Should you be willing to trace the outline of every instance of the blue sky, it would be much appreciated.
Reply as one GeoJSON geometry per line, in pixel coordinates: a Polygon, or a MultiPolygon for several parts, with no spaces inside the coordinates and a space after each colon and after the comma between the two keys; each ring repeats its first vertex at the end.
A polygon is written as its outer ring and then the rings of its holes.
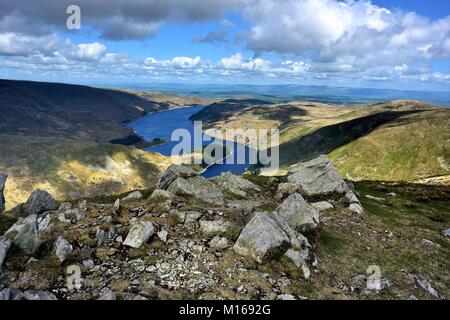
{"type": "Polygon", "coordinates": [[[152,0],[127,1],[123,0],[71,1],[24,1],[0,0],[0,78],[6,78],[117,85],[128,83],[178,82],[182,83],[281,84],[329,85],[359,87],[450,91],[450,3],[445,0],[375,0],[371,1],[305,0],[152,0]],[[81,30],[68,30],[65,24],[67,17],[66,9],[72,3],[81,8],[81,30]]]}

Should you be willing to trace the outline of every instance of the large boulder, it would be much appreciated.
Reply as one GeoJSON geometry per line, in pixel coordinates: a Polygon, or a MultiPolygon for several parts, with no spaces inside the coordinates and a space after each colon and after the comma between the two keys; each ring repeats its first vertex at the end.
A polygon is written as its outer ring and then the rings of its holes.
{"type": "Polygon", "coordinates": [[[20,248],[24,253],[31,255],[35,253],[40,246],[41,242],[38,226],[38,217],[35,213],[18,222],[11,227],[5,234],[6,237],[13,239],[13,244],[20,248]]]}
{"type": "Polygon", "coordinates": [[[323,195],[333,193],[346,194],[352,191],[341,177],[326,155],[323,155],[310,161],[298,164],[289,168],[288,181],[299,186],[302,193],[309,196],[316,195],[323,195]]]}
{"type": "Polygon", "coordinates": [[[136,191],[132,192],[120,200],[124,202],[129,201],[136,201],[142,199],[143,197],[142,193],[140,191],[136,191]]]}
{"type": "Polygon", "coordinates": [[[138,248],[140,247],[149,240],[151,236],[155,233],[155,229],[151,221],[142,221],[132,226],[123,244],[130,247],[134,248],[138,248]]]}
{"type": "Polygon", "coordinates": [[[271,214],[264,212],[259,212],[254,215],[244,228],[234,245],[232,250],[241,255],[250,257],[261,263],[269,251],[279,248],[290,243],[289,237],[271,216],[271,214]]]}
{"type": "Polygon", "coordinates": [[[278,212],[279,216],[285,220],[292,228],[300,232],[311,231],[317,228],[319,223],[319,211],[304,200],[302,196],[298,193],[294,193],[284,200],[284,201],[278,208],[278,212]]]}
{"type": "Polygon", "coordinates": [[[185,178],[194,177],[199,175],[199,172],[195,170],[191,167],[183,165],[171,165],[159,180],[157,184],[157,188],[162,189],[167,189],[171,183],[175,181],[178,177],[185,178]]]}
{"type": "Polygon", "coordinates": [[[58,209],[59,207],[58,203],[54,199],[48,192],[41,190],[35,190],[30,196],[25,204],[21,205],[21,211],[28,215],[40,214],[47,211],[53,211],[58,209]]]}
{"type": "Polygon", "coordinates": [[[175,195],[182,196],[192,196],[197,198],[205,202],[217,204],[223,204],[223,195],[219,187],[210,181],[200,176],[190,178],[186,179],[179,177],[168,187],[168,191],[175,195]]]}
{"type": "Polygon", "coordinates": [[[0,269],[1,267],[9,249],[11,245],[11,240],[5,237],[0,237],[0,269]]]}
{"type": "Polygon", "coordinates": [[[237,176],[229,172],[223,173],[219,176],[209,179],[212,181],[222,189],[232,193],[232,194],[243,197],[247,197],[247,191],[260,191],[260,187],[249,181],[239,176],[237,176]]]}
{"type": "Polygon", "coordinates": [[[7,175],[3,173],[0,172],[0,213],[2,213],[5,209],[5,200],[3,192],[4,192],[6,180],[7,179],[7,175]]]}

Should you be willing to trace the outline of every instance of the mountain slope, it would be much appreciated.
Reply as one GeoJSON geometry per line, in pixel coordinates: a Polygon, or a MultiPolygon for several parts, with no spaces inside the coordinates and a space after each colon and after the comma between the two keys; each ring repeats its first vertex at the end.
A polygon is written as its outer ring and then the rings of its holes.
{"type": "Polygon", "coordinates": [[[125,127],[124,123],[134,120],[150,112],[208,101],[194,97],[185,97],[167,94],[132,92],[102,89],[75,85],[22,81],[0,80],[0,171],[8,174],[6,189],[6,204],[8,209],[25,200],[34,189],[41,188],[49,190],[59,199],[96,196],[152,187],[161,173],[170,163],[170,159],[157,154],[147,153],[128,145],[139,143],[143,140],[129,128],[125,127]]]}
{"type": "Polygon", "coordinates": [[[398,100],[390,102],[365,105],[342,106],[305,102],[293,102],[286,104],[268,104],[252,105],[245,102],[233,103],[222,102],[214,104],[192,117],[198,120],[204,120],[204,127],[222,130],[229,128],[265,128],[280,128],[280,159],[282,172],[291,164],[311,159],[323,153],[328,154],[342,175],[353,180],[416,180],[429,177],[450,175],[450,152],[448,147],[450,139],[450,109],[445,109],[417,101],[398,100]]]}

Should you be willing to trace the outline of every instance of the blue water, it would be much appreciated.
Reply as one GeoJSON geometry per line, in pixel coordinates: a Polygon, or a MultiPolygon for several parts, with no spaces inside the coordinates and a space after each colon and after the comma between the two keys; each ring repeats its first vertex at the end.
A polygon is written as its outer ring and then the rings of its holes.
{"type": "MultiPolygon", "coordinates": [[[[148,141],[158,138],[168,141],[168,143],[146,148],[145,150],[153,152],[157,152],[170,157],[174,148],[180,141],[171,141],[171,137],[174,130],[179,129],[186,129],[194,136],[194,123],[188,118],[204,108],[200,106],[195,106],[176,109],[168,110],[147,115],[127,125],[138,134],[148,141]]],[[[250,161],[249,156],[254,150],[246,146],[241,145],[237,143],[232,143],[228,142],[228,145],[233,152],[229,159],[223,163],[210,166],[203,174],[204,177],[208,178],[220,175],[223,172],[231,172],[235,174],[242,174],[249,166],[250,161]],[[245,164],[237,164],[237,152],[238,148],[245,148],[245,164]],[[231,158],[234,160],[232,164],[226,162],[230,162],[231,158]]],[[[201,145],[217,142],[221,142],[221,140],[212,138],[210,142],[205,141],[201,145]]],[[[192,142],[190,153],[194,147],[192,142]]]]}

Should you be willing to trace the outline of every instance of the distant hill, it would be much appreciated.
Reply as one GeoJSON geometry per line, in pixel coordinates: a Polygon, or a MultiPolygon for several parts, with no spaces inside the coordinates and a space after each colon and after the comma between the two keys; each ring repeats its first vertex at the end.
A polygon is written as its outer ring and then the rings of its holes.
{"type": "Polygon", "coordinates": [[[147,153],[128,145],[137,144],[143,141],[132,130],[124,126],[125,123],[136,119],[150,112],[204,102],[201,98],[154,93],[102,89],[76,85],[23,81],[0,80],[0,171],[6,172],[9,176],[6,187],[6,199],[8,208],[24,200],[36,188],[45,188],[59,198],[87,196],[125,192],[129,190],[152,187],[161,171],[166,169],[170,160],[161,156],[147,153]]]}
{"type": "MultiPolygon", "coordinates": [[[[191,118],[204,121],[204,127],[217,129],[238,128],[244,129],[255,128],[280,128],[280,159],[283,172],[291,164],[311,159],[323,153],[328,154],[343,176],[353,180],[397,180],[414,181],[432,177],[450,175],[450,110],[418,101],[399,100],[390,102],[361,105],[341,106],[310,102],[292,102],[284,104],[265,104],[230,103],[224,102],[213,104],[195,115],[191,118]]],[[[449,179],[437,179],[442,182],[449,179]]]]}

